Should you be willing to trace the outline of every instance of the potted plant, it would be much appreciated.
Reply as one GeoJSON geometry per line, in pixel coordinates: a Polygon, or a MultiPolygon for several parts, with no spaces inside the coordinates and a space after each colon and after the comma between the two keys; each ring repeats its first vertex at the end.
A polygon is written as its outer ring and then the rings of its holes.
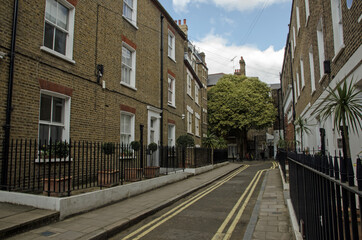
{"type": "Polygon", "coordinates": [[[110,187],[115,185],[119,182],[118,181],[117,177],[119,170],[110,168],[111,169],[107,169],[105,166],[111,166],[111,164],[107,164],[106,162],[111,160],[111,156],[115,154],[116,147],[115,143],[111,142],[106,142],[101,145],[101,147],[103,152],[105,156],[105,158],[103,162],[104,166],[101,171],[100,169],[98,172],[98,185],[102,187],[110,187]]]}
{"type": "MultiPolygon", "coordinates": [[[[69,150],[69,144],[64,141],[57,141],[53,144],[43,145],[39,151],[39,162],[43,161],[47,164],[52,164],[54,168],[58,168],[55,166],[68,162],[69,150]]],[[[73,178],[70,176],[66,176],[62,177],[55,174],[54,176],[50,176],[50,178],[45,177],[43,180],[43,194],[50,196],[62,196],[68,194],[68,190],[69,182],[73,178]]]]}
{"type": "Polygon", "coordinates": [[[158,147],[156,143],[153,142],[148,145],[147,151],[150,156],[151,160],[150,162],[150,166],[145,167],[145,169],[144,174],[146,178],[151,178],[159,176],[160,168],[159,166],[154,166],[153,159],[153,155],[156,150],[157,152],[158,147]]]}
{"type": "MultiPolygon", "coordinates": [[[[142,176],[142,168],[138,167],[130,167],[125,169],[125,179],[128,181],[135,181],[140,180],[140,179],[142,176]]],[[[140,142],[136,141],[132,141],[130,144],[130,148],[133,150],[125,149],[123,155],[126,156],[131,156],[134,161],[136,156],[134,153],[135,152],[139,151],[141,146],[140,142]]]]}
{"type": "Polygon", "coordinates": [[[139,151],[141,144],[140,146],[140,142],[136,141],[132,141],[130,144],[131,148],[135,151],[139,151]]]}

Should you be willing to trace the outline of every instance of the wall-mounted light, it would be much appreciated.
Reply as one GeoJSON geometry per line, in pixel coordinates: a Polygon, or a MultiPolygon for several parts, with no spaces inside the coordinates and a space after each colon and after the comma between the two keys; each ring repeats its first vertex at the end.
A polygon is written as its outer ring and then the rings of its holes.
{"type": "Polygon", "coordinates": [[[0,59],[3,59],[7,54],[5,52],[1,52],[0,50],[0,59]]]}
{"type": "Polygon", "coordinates": [[[185,114],[183,114],[181,115],[182,119],[185,119],[185,114]]]}
{"type": "Polygon", "coordinates": [[[104,66],[102,64],[98,64],[96,68],[97,70],[97,83],[100,83],[100,78],[103,76],[104,72],[104,66]]]}

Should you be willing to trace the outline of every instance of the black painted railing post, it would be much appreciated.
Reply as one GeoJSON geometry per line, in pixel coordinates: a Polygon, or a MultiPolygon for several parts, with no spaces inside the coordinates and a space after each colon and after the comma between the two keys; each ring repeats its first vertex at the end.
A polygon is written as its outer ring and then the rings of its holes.
{"type": "Polygon", "coordinates": [[[343,182],[343,183],[347,181],[347,171],[345,165],[346,167],[345,162],[345,161],[344,157],[341,156],[341,152],[339,152],[340,162],[340,170],[341,178],[341,182],[343,182]]]}
{"type": "Polygon", "coordinates": [[[348,180],[349,186],[354,186],[354,174],[353,167],[352,163],[351,158],[345,158],[345,161],[347,161],[347,168],[348,180]]]}
{"type": "Polygon", "coordinates": [[[362,165],[361,160],[362,159],[358,158],[356,164],[356,173],[357,177],[358,189],[360,191],[362,191],[362,165]]]}

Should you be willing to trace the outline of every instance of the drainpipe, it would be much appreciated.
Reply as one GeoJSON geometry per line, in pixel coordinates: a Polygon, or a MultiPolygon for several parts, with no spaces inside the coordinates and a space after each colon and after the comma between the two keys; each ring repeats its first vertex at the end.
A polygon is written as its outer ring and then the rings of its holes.
{"type": "Polygon", "coordinates": [[[13,82],[14,74],[15,52],[16,34],[17,28],[18,6],[18,0],[14,0],[13,19],[12,34],[11,43],[10,58],[9,75],[8,88],[7,99],[6,118],[6,122],[3,127],[5,132],[5,136],[4,140],[3,149],[2,170],[1,185],[6,188],[7,183],[8,167],[9,154],[10,134],[11,113],[12,111],[12,102],[13,82]]]}
{"type": "Polygon", "coordinates": [[[285,128],[284,117],[285,119],[284,112],[284,105],[283,90],[283,81],[282,77],[283,77],[281,73],[280,78],[281,85],[280,92],[281,102],[282,106],[281,110],[282,118],[281,120],[283,133],[283,138],[285,141],[285,128]]]}
{"type": "Polygon", "coordinates": [[[161,103],[160,106],[161,110],[160,117],[160,143],[161,148],[160,156],[161,154],[160,161],[163,162],[163,139],[163,93],[163,80],[164,82],[163,73],[163,44],[164,46],[163,39],[163,21],[164,17],[162,13],[161,13],[160,17],[161,25],[161,44],[160,48],[161,60],[160,65],[161,63],[160,70],[160,89],[161,87],[160,98],[161,103]]]}
{"type": "Polygon", "coordinates": [[[291,78],[292,86],[292,96],[293,94],[292,105],[293,123],[294,139],[294,151],[296,151],[296,141],[295,124],[296,113],[295,110],[295,93],[294,89],[293,72],[292,58],[291,51],[291,45],[289,41],[288,46],[289,47],[290,63],[291,78]]]}

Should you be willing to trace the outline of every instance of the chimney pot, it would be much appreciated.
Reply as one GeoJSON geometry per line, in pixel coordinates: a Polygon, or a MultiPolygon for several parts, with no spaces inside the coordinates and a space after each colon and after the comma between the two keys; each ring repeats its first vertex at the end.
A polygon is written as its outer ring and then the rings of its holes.
{"type": "Polygon", "coordinates": [[[179,25],[181,25],[181,20],[178,20],[179,25]]]}
{"type": "Polygon", "coordinates": [[[177,20],[175,20],[174,21],[177,25],[177,20]]]}
{"type": "Polygon", "coordinates": [[[186,19],[183,20],[184,25],[186,25],[186,19]]]}

